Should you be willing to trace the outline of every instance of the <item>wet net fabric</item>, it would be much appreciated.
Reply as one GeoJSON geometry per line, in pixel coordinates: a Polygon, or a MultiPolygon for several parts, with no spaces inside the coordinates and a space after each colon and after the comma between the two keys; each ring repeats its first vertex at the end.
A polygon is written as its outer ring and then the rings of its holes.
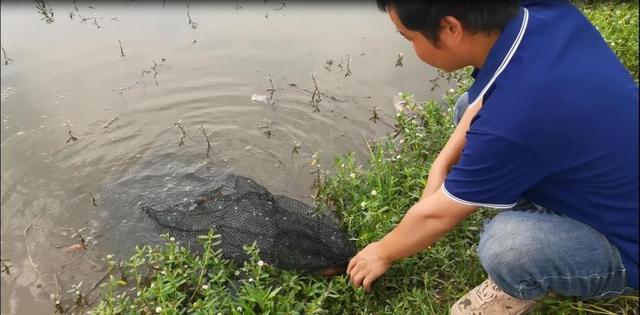
{"type": "Polygon", "coordinates": [[[241,263],[249,258],[242,246],[256,242],[262,259],[271,264],[282,269],[324,274],[334,274],[344,269],[356,250],[355,245],[340,228],[337,219],[328,214],[320,212],[302,202],[280,195],[273,195],[266,189],[251,179],[233,174],[227,174],[221,185],[211,188],[181,202],[165,205],[143,203],[139,205],[140,210],[160,226],[164,231],[181,239],[193,240],[199,235],[207,234],[210,228],[221,235],[221,249],[225,258],[241,263]]]}

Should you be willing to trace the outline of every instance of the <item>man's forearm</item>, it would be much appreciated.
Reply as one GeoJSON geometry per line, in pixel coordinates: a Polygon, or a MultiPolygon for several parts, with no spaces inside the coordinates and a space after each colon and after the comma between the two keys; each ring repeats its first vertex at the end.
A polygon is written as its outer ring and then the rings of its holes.
{"type": "Polygon", "coordinates": [[[437,241],[443,235],[454,227],[463,217],[442,215],[443,211],[434,210],[435,203],[434,201],[435,197],[431,196],[424,199],[412,206],[398,225],[393,230],[380,240],[380,244],[382,247],[387,259],[393,261],[418,253],[437,241]]]}

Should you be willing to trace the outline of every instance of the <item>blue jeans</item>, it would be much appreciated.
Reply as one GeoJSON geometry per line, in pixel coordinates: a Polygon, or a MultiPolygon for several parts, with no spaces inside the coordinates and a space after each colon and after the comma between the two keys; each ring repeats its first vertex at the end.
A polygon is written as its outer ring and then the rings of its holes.
{"type": "MultiPolygon", "coordinates": [[[[478,252],[481,263],[491,279],[507,294],[520,299],[536,299],[550,292],[565,296],[575,296],[585,298],[602,298],[635,292],[626,286],[626,273],[617,247],[608,241],[604,235],[586,224],[523,200],[511,209],[502,211],[486,223],[480,237],[478,252]]],[[[453,121],[457,124],[468,106],[468,98],[466,93],[457,100],[453,121]]]]}

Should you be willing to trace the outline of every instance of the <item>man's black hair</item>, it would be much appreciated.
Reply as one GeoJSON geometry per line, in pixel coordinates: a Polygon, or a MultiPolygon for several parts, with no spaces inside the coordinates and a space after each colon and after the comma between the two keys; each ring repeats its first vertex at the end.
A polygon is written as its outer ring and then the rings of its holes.
{"type": "Polygon", "coordinates": [[[461,22],[465,30],[473,33],[484,32],[502,31],[512,17],[518,14],[519,6],[519,0],[497,0],[489,1],[467,0],[436,0],[432,1],[418,0],[376,0],[378,8],[385,13],[391,6],[395,10],[402,24],[409,30],[421,32],[432,44],[437,44],[439,39],[438,35],[441,28],[440,23],[441,19],[447,16],[453,16],[461,22]]]}

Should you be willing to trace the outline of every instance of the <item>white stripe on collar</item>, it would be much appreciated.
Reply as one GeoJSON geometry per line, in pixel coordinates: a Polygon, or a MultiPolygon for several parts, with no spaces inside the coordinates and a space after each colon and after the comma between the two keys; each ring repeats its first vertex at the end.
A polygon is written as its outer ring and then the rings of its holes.
{"type": "Polygon", "coordinates": [[[484,95],[495,80],[499,75],[506,67],[509,62],[515,53],[523,37],[527,27],[529,15],[528,10],[524,7],[524,15],[520,30],[517,36],[501,64],[497,69],[490,81],[486,85],[476,98],[470,103],[469,108],[473,107],[484,95]]]}

